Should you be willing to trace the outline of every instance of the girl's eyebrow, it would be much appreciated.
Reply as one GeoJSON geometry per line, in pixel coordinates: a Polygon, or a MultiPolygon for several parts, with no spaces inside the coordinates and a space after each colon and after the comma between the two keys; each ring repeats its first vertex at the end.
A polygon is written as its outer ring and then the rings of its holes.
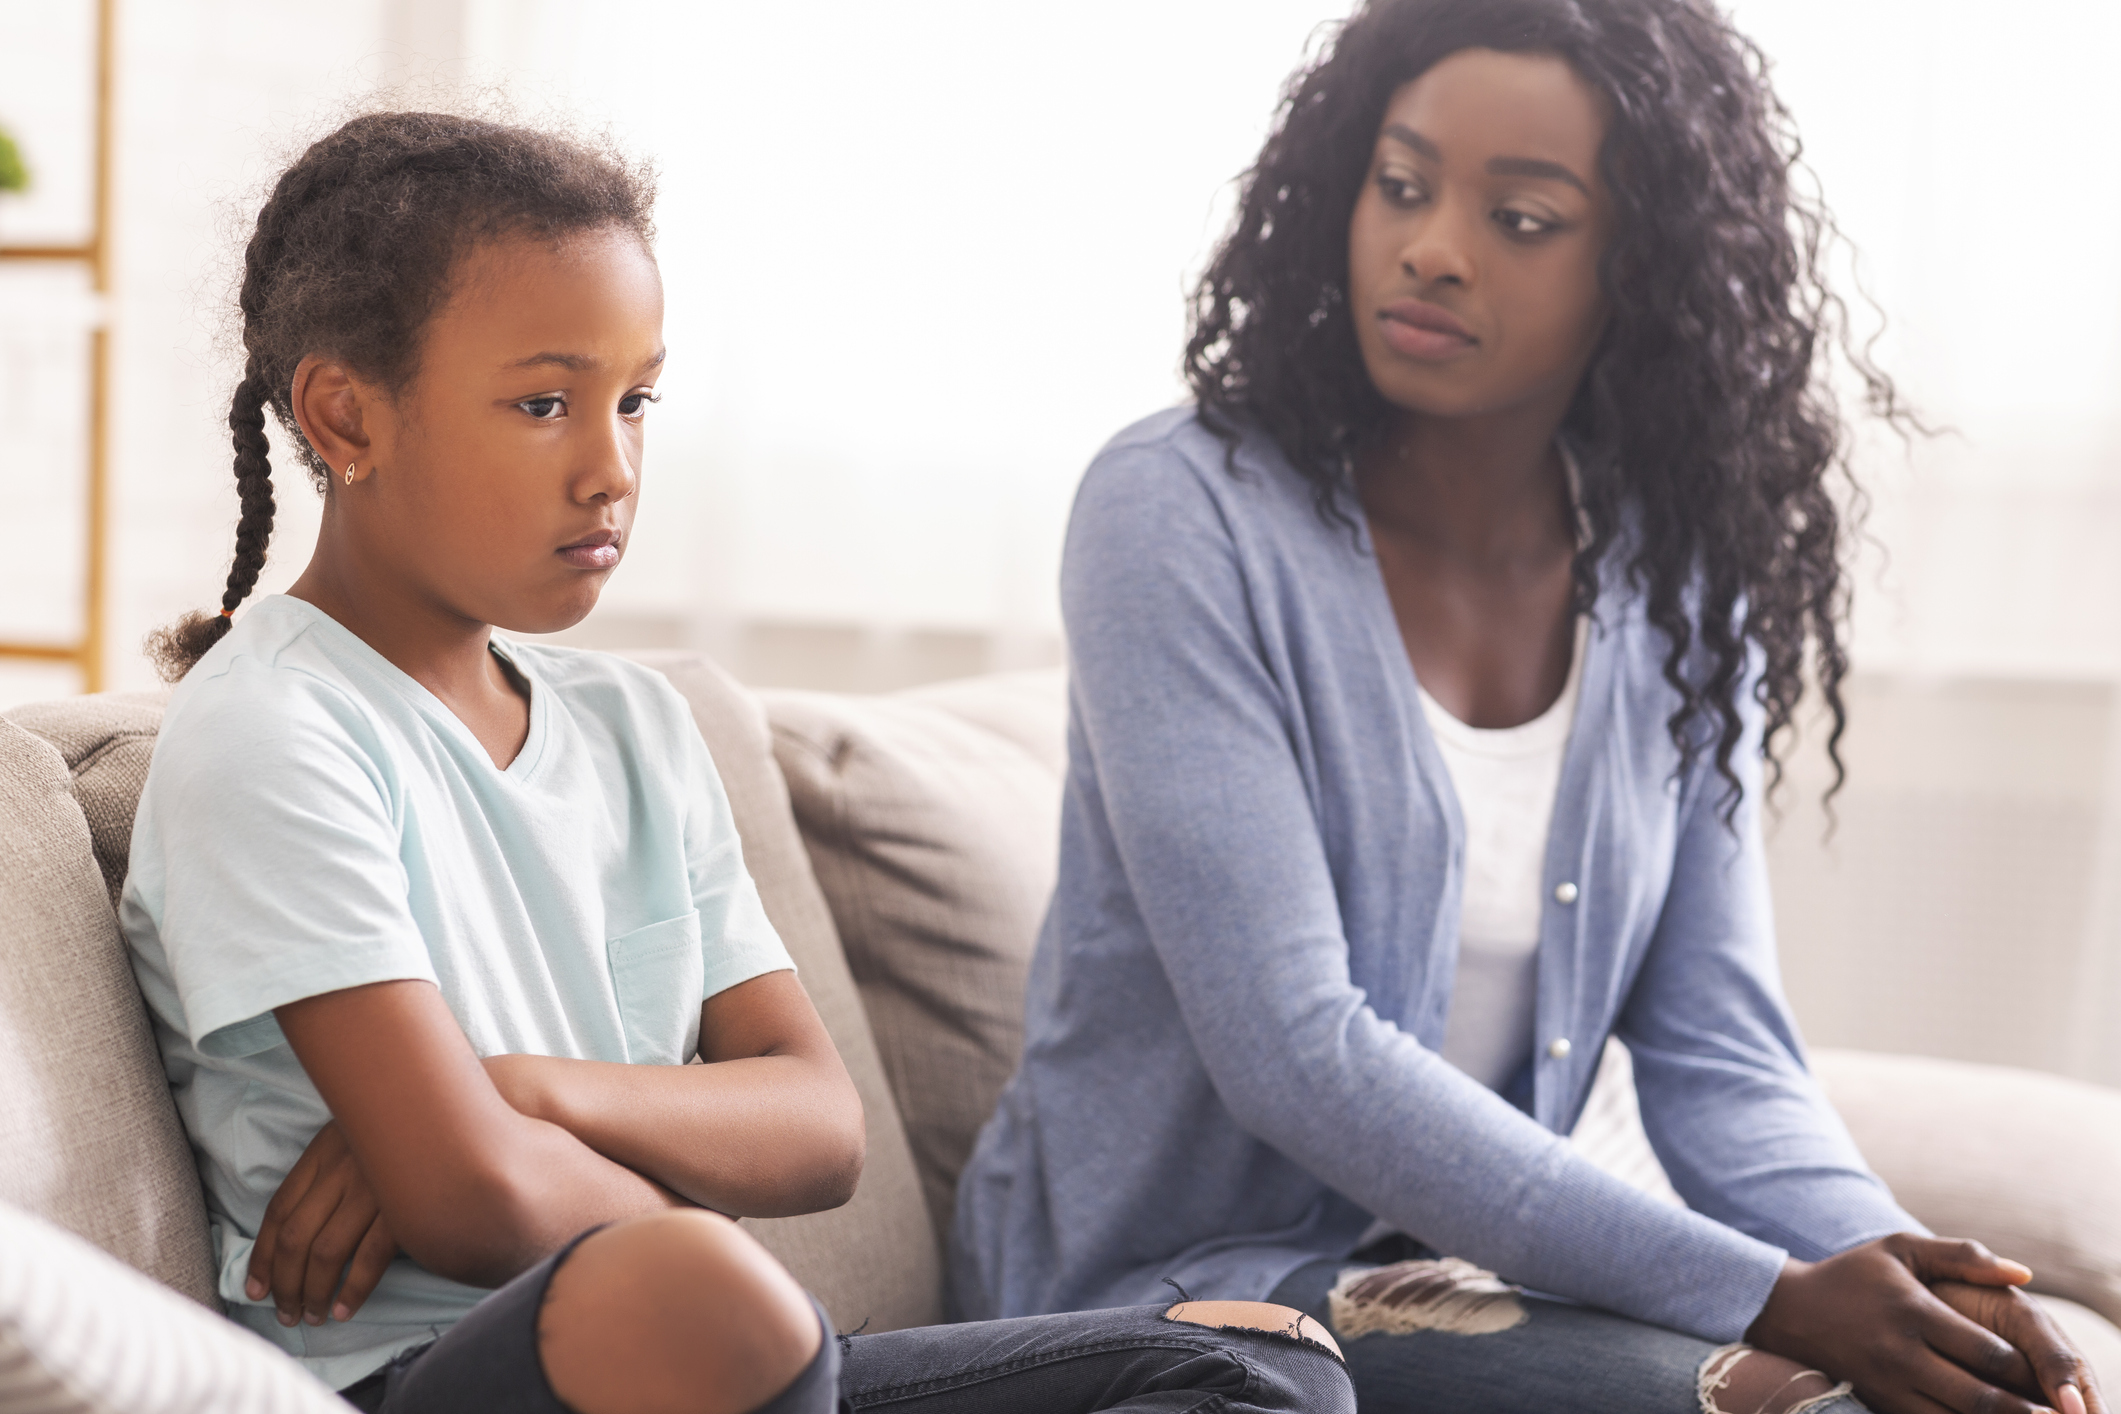
{"type": "MultiPolygon", "coordinates": [[[[1496,157],[1486,162],[1486,170],[1493,176],[1522,176],[1560,181],[1576,188],[1587,196],[1591,195],[1588,185],[1566,166],[1549,160],[1519,157],[1496,157]]],[[[1381,136],[1393,139],[1432,161],[1442,161],[1441,151],[1431,140],[1403,124],[1393,123],[1382,128],[1381,136]]]]}
{"type": "MultiPolygon", "coordinates": [[[[506,365],[509,370],[549,365],[576,372],[592,370],[600,366],[600,360],[588,355],[553,352],[541,352],[506,365]]],[[[668,351],[661,348],[642,364],[643,371],[659,366],[665,361],[668,351]]]]}

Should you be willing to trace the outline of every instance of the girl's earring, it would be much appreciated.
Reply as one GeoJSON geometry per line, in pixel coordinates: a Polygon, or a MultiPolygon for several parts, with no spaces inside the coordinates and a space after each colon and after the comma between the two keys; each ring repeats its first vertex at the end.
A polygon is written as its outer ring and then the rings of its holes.
{"type": "Polygon", "coordinates": [[[355,475],[355,463],[349,463],[345,473],[345,485],[352,486],[355,475]]]}

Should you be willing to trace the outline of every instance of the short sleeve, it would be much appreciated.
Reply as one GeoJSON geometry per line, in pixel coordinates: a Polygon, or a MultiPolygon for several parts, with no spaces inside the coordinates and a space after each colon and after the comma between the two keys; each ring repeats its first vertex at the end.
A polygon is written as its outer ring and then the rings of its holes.
{"type": "Polygon", "coordinates": [[[703,1001],[743,982],[770,972],[794,970],[796,966],[767,916],[755,884],[744,862],[742,844],[724,786],[687,710],[683,735],[688,763],[688,792],[685,847],[704,956],[703,1001]]]}
{"type": "Polygon", "coordinates": [[[134,870],[144,881],[134,901],[148,915],[164,955],[187,1037],[202,1053],[224,1059],[253,1054],[283,1042],[272,1009],[311,996],[389,980],[435,980],[435,972],[411,909],[390,774],[379,751],[363,748],[364,724],[357,709],[326,685],[310,682],[290,692],[285,675],[250,670],[247,660],[186,702],[162,734],[136,828],[134,870]]]}

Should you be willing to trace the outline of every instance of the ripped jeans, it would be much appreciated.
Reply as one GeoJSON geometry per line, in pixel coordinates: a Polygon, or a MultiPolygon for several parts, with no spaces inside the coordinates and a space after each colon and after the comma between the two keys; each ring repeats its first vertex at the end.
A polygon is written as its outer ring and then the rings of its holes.
{"type": "Polygon", "coordinates": [[[844,1353],[839,1377],[840,1409],[898,1414],[1088,1414],[1092,1411],[1127,1411],[1131,1414],[1354,1414],[1356,1401],[1340,1362],[1318,1345],[1255,1329],[1213,1328],[1164,1318],[1165,1307],[1145,1306],[920,1328],[840,1338],[844,1353]]]}
{"type": "MultiPolygon", "coordinates": [[[[1596,1309],[1524,1295],[1463,1264],[1452,1264],[1441,1275],[1448,1309],[1424,1328],[1408,1330],[1374,1302],[1351,1301],[1348,1285],[1333,1299],[1343,1271],[1380,1265],[1376,1254],[1360,1258],[1311,1262],[1293,1273],[1266,1299],[1313,1315],[1339,1338],[1363,1414],[1518,1414],[1532,1410],[1588,1414],[1753,1414],[1759,1399],[1734,1404],[1720,1387],[1743,1348],[1727,1347],[1596,1309]]],[[[1855,1397],[1813,1373],[1810,1384],[1765,1407],[1780,1414],[1865,1414],[1855,1397]]]]}

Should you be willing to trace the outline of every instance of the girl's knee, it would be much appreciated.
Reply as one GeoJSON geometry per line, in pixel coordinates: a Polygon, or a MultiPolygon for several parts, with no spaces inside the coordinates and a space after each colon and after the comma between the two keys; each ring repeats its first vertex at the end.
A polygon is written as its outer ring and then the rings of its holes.
{"type": "Polygon", "coordinates": [[[590,1414],[741,1414],[765,1404],[794,1380],[816,1355],[824,1335],[808,1297],[790,1275],[733,1221],[704,1211],[676,1211],[615,1225],[584,1240],[554,1274],[539,1321],[539,1351],[555,1392],[568,1407],[590,1414]]]}
{"type": "Polygon", "coordinates": [[[1272,1303],[1245,1301],[1180,1301],[1164,1311],[1164,1319],[1219,1329],[1244,1329],[1280,1336],[1306,1344],[1322,1347],[1338,1360],[1343,1355],[1333,1336],[1318,1322],[1294,1308],[1272,1303]]]}

